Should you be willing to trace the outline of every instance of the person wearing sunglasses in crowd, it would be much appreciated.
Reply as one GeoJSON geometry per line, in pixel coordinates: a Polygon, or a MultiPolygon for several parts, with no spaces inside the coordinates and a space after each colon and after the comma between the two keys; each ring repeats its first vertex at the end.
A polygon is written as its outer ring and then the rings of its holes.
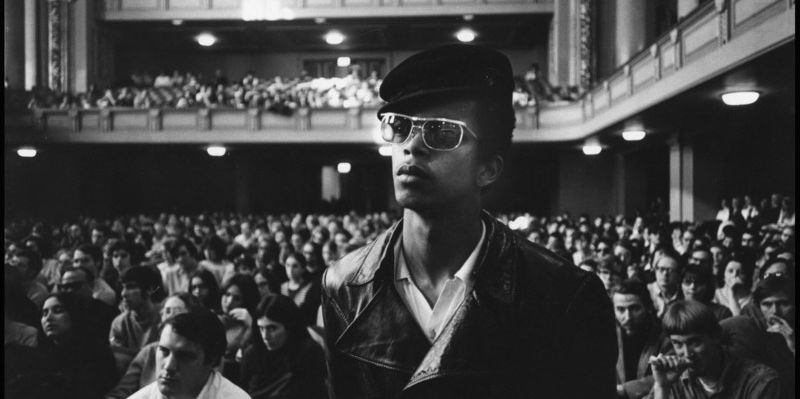
{"type": "Polygon", "coordinates": [[[513,81],[510,63],[505,55],[483,47],[459,44],[433,48],[409,57],[387,75],[379,91],[388,103],[378,111],[383,139],[392,145],[392,170],[396,200],[403,209],[403,219],[373,241],[345,256],[325,271],[322,309],[334,395],[341,398],[392,397],[481,398],[504,397],[614,398],[617,349],[614,314],[601,280],[540,247],[526,241],[481,208],[482,195],[500,178],[515,122],[512,104],[513,81]]]}

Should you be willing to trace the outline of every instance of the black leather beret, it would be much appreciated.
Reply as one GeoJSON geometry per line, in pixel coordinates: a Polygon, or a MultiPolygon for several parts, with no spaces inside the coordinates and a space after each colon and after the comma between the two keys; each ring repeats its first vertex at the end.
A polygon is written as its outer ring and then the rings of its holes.
{"type": "Polygon", "coordinates": [[[380,87],[380,97],[388,102],[378,112],[378,118],[385,112],[394,111],[411,101],[422,101],[432,97],[461,95],[466,96],[472,95],[485,101],[496,102],[511,107],[514,87],[512,68],[507,57],[498,51],[484,47],[462,44],[451,44],[426,50],[413,55],[401,63],[387,74],[380,87]]]}

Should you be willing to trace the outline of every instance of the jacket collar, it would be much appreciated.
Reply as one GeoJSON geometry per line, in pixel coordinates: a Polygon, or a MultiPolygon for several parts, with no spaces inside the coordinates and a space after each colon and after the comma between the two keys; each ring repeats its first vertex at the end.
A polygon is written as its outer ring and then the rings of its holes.
{"type": "MultiPolygon", "coordinates": [[[[496,219],[484,210],[481,217],[486,227],[486,240],[480,252],[473,274],[476,278],[476,283],[482,291],[502,302],[508,304],[514,301],[516,290],[515,281],[516,283],[515,272],[512,254],[508,250],[511,246],[512,239],[511,232],[496,219]],[[492,263],[491,267],[484,267],[488,263],[492,263]]],[[[391,278],[394,269],[393,248],[402,234],[402,220],[397,222],[381,236],[377,239],[382,243],[379,252],[379,261],[372,264],[365,262],[349,281],[347,285],[358,286],[366,284],[377,278],[391,278]]]]}
{"type": "Polygon", "coordinates": [[[462,302],[432,344],[428,340],[403,302],[393,285],[394,258],[392,249],[402,231],[402,222],[398,222],[380,238],[382,244],[377,258],[365,253],[360,269],[347,283],[350,289],[365,297],[366,304],[344,330],[335,343],[337,349],[351,357],[382,367],[411,374],[407,388],[435,377],[447,375],[482,374],[496,372],[507,367],[504,355],[513,352],[514,339],[509,335],[515,330],[507,325],[514,322],[511,306],[485,306],[484,300],[506,305],[513,303],[516,293],[516,274],[511,232],[485,211],[482,216],[486,226],[487,237],[481,249],[475,269],[475,288],[462,302]]]}

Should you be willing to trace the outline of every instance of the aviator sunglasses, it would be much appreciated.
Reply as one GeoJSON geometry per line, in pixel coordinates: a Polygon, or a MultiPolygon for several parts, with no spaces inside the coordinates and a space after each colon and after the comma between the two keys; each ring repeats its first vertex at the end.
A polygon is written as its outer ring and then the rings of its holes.
{"type": "Polygon", "coordinates": [[[413,134],[414,127],[418,127],[421,131],[423,142],[429,149],[440,151],[451,151],[456,149],[462,141],[465,130],[477,139],[478,136],[461,121],[442,118],[429,118],[415,117],[388,112],[381,116],[381,133],[383,140],[390,143],[401,144],[406,142],[413,134]]]}

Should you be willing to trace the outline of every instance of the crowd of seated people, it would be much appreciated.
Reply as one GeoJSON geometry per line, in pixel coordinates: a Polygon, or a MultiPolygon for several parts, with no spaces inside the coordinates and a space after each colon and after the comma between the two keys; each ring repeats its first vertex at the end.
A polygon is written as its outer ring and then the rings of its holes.
{"type": "MultiPolygon", "coordinates": [[[[284,115],[291,115],[297,108],[351,108],[356,107],[375,108],[382,104],[379,94],[381,80],[374,70],[364,79],[356,68],[343,78],[313,78],[305,73],[293,78],[277,76],[269,79],[256,77],[252,70],[239,80],[231,81],[218,69],[213,77],[205,78],[200,74],[174,72],[170,75],[162,71],[153,78],[149,74],[136,72],[113,87],[101,89],[91,84],[84,93],[57,93],[43,87],[32,88],[28,109],[97,109],[119,107],[130,107],[138,109],[157,108],[231,108],[235,109],[258,108],[284,115]]],[[[516,107],[533,107],[545,102],[574,101],[578,98],[577,88],[553,88],[539,76],[537,64],[535,72],[530,72],[516,78],[513,102],[516,107]]]]}
{"type": "Polygon", "coordinates": [[[28,108],[85,109],[128,107],[143,109],[150,108],[231,108],[235,109],[256,108],[289,116],[298,108],[335,108],[376,107],[381,104],[378,92],[381,81],[375,71],[362,78],[358,70],[354,68],[346,77],[313,78],[304,73],[292,79],[279,76],[270,79],[255,77],[252,70],[239,80],[230,81],[218,69],[213,77],[205,78],[200,74],[174,72],[171,76],[161,72],[155,79],[146,74],[135,73],[121,85],[103,90],[91,84],[85,93],[56,93],[41,87],[33,89],[28,108]]]}
{"type": "MultiPolygon", "coordinates": [[[[185,335],[176,315],[209,312],[215,315],[224,344],[218,350],[210,378],[223,378],[255,398],[297,397],[322,399],[327,394],[323,324],[319,315],[322,272],[335,260],[374,239],[399,219],[394,213],[351,214],[340,215],[318,214],[254,215],[222,214],[132,216],[105,220],[87,217],[61,224],[32,220],[8,222],[5,227],[5,304],[6,392],[14,397],[123,398],[153,389],[159,371],[156,366],[167,333],[185,335]]],[[[698,332],[713,334],[709,339],[724,346],[725,359],[750,359],[743,364],[765,370],[758,388],[784,398],[794,397],[795,312],[794,308],[795,242],[791,202],[776,194],[776,201],[767,201],[755,217],[693,223],[668,223],[664,212],[634,217],[572,217],[567,213],[545,218],[519,213],[497,215],[518,233],[518,238],[540,244],[599,277],[608,290],[618,324],[617,390],[620,398],[640,398],[659,390],[679,389],[661,374],[670,356],[690,357],[680,340],[695,324],[676,326],[676,318],[710,314],[717,327],[698,332]]]]}

